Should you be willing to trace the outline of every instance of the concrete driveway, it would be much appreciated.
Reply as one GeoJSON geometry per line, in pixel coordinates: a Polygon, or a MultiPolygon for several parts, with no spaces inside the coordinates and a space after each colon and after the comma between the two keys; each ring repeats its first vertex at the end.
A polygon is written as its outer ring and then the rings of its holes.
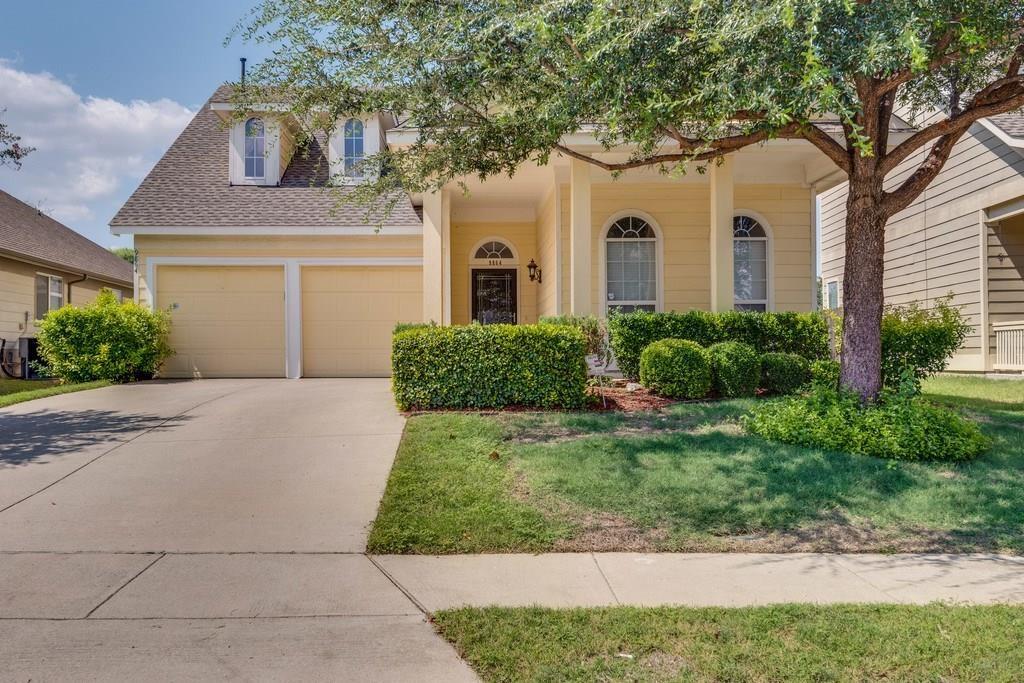
{"type": "Polygon", "coordinates": [[[6,680],[225,679],[474,680],[473,674],[434,632],[419,609],[362,553],[403,427],[385,380],[346,379],[338,380],[217,380],[136,384],[53,397],[0,410],[0,655],[6,680]]]}

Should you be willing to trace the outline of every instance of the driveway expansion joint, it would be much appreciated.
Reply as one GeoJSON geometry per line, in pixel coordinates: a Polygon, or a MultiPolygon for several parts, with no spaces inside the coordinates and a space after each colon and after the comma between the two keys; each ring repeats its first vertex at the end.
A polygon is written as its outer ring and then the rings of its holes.
{"type": "Polygon", "coordinates": [[[87,619],[94,613],[113,598],[123,589],[165,557],[167,555],[160,554],[117,588],[86,614],[84,618],[87,619]]]}
{"type": "Polygon", "coordinates": [[[364,552],[364,555],[390,583],[404,595],[426,618],[430,619],[431,615],[430,611],[405,587],[398,581],[378,563],[372,555],[364,552]]]}

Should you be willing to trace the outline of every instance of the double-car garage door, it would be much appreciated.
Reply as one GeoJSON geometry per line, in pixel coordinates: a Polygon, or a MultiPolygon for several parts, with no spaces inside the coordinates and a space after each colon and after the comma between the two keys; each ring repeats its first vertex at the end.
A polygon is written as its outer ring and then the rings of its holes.
{"type": "Polygon", "coordinates": [[[157,307],[171,310],[172,325],[170,342],[176,353],[166,364],[166,375],[182,377],[285,377],[287,353],[297,353],[288,347],[300,338],[302,376],[385,376],[390,374],[390,335],[396,322],[419,320],[422,314],[422,269],[408,266],[303,266],[300,270],[301,291],[291,295],[301,297],[301,315],[289,317],[284,266],[160,266],[156,270],[157,307]],[[298,326],[299,334],[289,335],[289,325],[298,326]]]}

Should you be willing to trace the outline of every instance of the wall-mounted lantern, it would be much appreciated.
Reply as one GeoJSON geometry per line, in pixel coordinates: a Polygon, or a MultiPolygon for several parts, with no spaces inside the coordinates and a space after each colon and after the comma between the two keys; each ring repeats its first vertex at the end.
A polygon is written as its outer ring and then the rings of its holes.
{"type": "Polygon", "coordinates": [[[542,283],[542,270],[539,268],[534,259],[531,258],[527,266],[530,281],[533,282],[542,283]]]}

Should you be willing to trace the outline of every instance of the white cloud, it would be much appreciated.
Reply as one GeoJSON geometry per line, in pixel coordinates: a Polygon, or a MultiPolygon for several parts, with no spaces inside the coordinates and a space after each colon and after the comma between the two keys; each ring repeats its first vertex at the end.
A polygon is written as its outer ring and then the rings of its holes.
{"type": "Polygon", "coordinates": [[[11,61],[0,59],[0,109],[7,109],[3,116],[11,131],[21,136],[23,143],[37,149],[25,159],[21,171],[0,167],[0,187],[32,205],[39,204],[54,217],[102,244],[113,242],[105,225],[195,113],[186,107],[166,98],[154,101],[134,100],[126,103],[111,99],[79,95],[71,86],[48,73],[31,73],[20,70],[11,61]]]}

